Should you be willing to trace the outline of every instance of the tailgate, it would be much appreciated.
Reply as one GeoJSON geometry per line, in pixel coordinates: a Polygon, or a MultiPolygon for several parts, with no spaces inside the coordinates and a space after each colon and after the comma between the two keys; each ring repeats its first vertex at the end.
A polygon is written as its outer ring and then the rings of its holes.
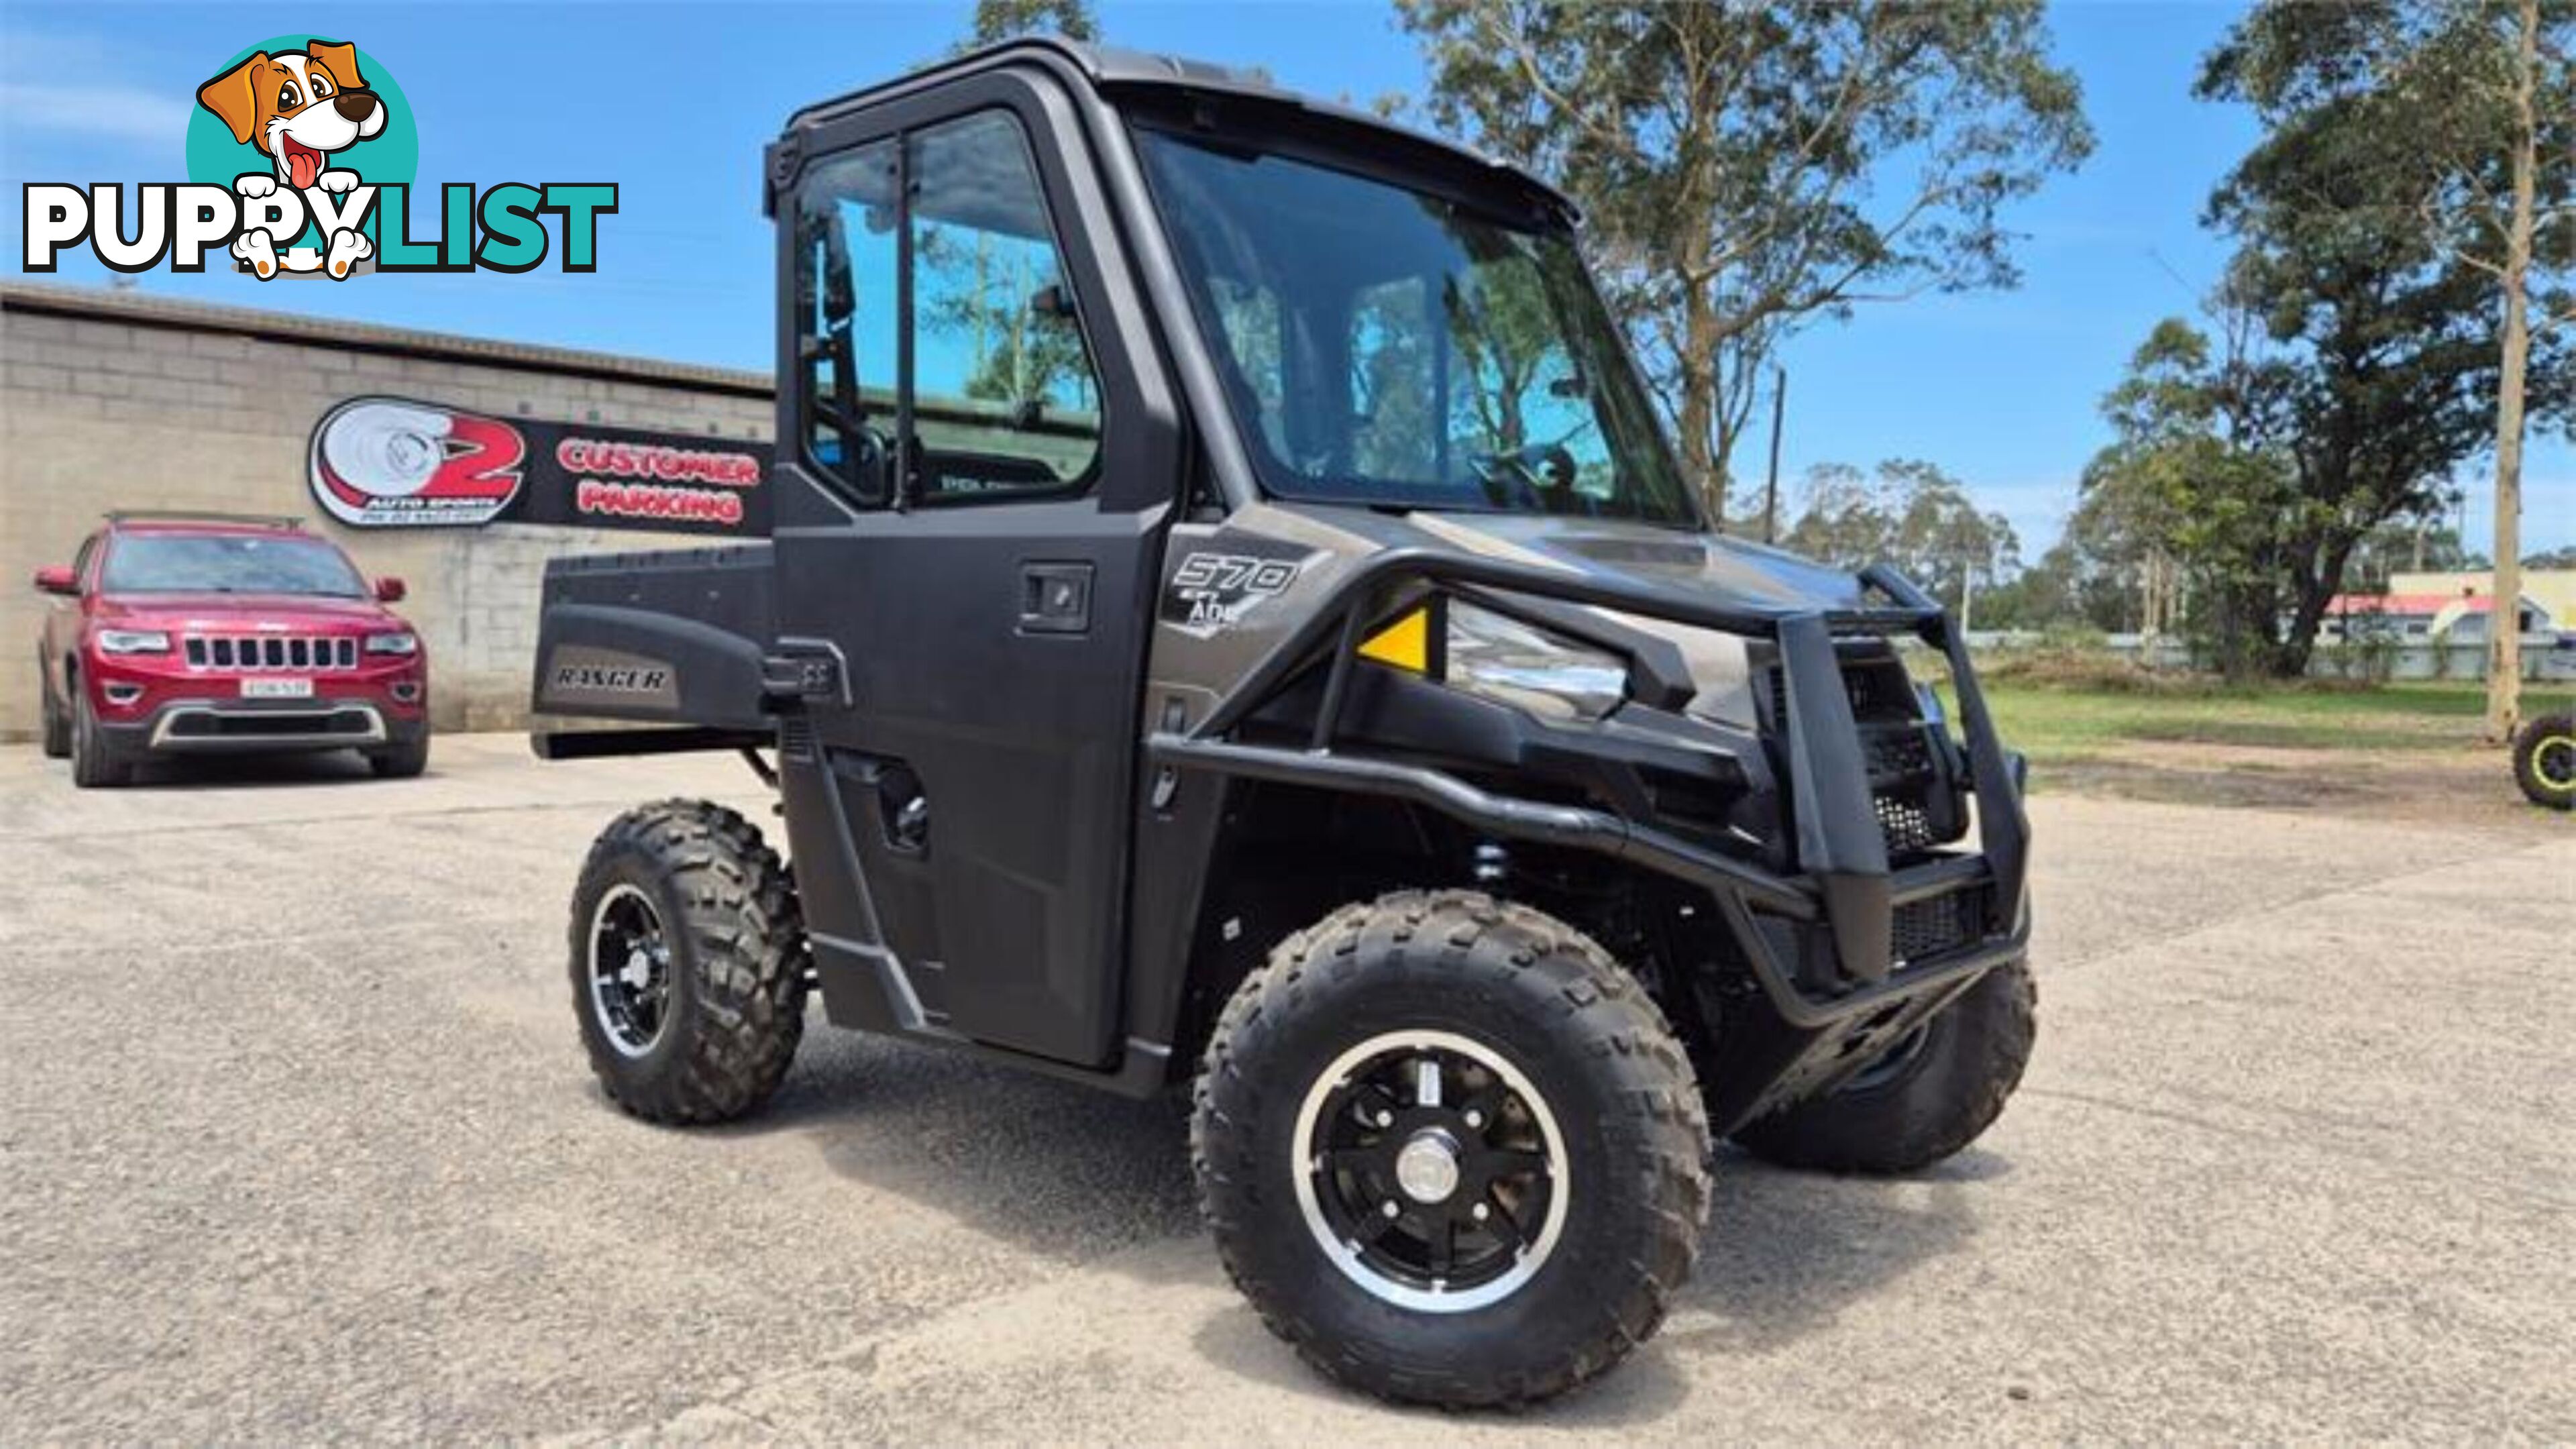
{"type": "Polygon", "coordinates": [[[761,542],[720,547],[587,556],[548,561],[530,707],[539,714],[765,730],[773,723],[762,688],[762,663],[775,639],[774,576],[771,545],[761,542]]]}

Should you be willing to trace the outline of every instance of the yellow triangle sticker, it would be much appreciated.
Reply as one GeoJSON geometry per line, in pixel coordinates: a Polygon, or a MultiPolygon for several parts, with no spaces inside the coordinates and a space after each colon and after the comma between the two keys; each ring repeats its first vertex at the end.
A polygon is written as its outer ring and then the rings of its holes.
{"type": "Polygon", "coordinates": [[[1427,674],[1429,659],[1429,608],[1416,608],[1363,641],[1356,652],[1362,657],[1420,674],[1427,674]]]}

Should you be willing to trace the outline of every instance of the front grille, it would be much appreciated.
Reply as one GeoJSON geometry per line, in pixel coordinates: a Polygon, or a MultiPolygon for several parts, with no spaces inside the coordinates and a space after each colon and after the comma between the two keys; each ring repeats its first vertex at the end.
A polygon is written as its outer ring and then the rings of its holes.
{"type": "MultiPolygon", "coordinates": [[[[1891,654],[1855,656],[1847,653],[1841,657],[1841,675],[1854,719],[1865,727],[1874,723],[1910,722],[1918,718],[1917,701],[1901,660],[1891,654]]],[[[1775,734],[1787,732],[1787,692],[1784,668],[1776,662],[1768,666],[1765,711],[1768,723],[1775,734]]]]}
{"type": "Polygon", "coordinates": [[[338,735],[363,736],[373,733],[374,723],[363,710],[346,709],[333,711],[284,711],[234,712],[190,711],[173,716],[166,731],[167,737],[183,739],[244,738],[287,738],[338,735]]]}
{"type": "Polygon", "coordinates": [[[358,662],[358,640],[349,636],[236,635],[191,635],[183,639],[184,658],[191,668],[241,672],[287,670],[311,672],[355,669],[358,662]]]}
{"type": "Polygon", "coordinates": [[[1896,793],[1882,792],[1873,796],[1874,809],[1884,837],[1886,850],[1891,857],[1900,857],[1929,850],[1937,841],[1927,812],[1917,803],[1896,793]]]}
{"type": "Polygon", "coordinates": [[[1896,727],[1882,726],[1864,729],[1862,733],[1863,752],[1873,785],[1908,781],[1932,769],[1931,750],[1920,725],[1905,725],[1896,727]]]}
{"type": "Polygon", "coordinates": [[[1898,905],[1893,914],[1891,952],[1896,965],[1926,960],[1969,943],[1978,938],[1970,917],[1972,908],[1978,904],[1981,892],[1966,891],[1898,905]]]}
{"type": "MultiPolygon", "coordinates": [[[[1876,816],[1890,857],[1900,860],[1919,855],[1962,835],[1966,823],[1949,799],[1950,787],[1938,765],[1930,732],[1942,728],[1923,719],[1903,662],[1891,651],[1860,653],[1847,648],[1840,655],[1841,678],[1854,716],[1876,816]]],[[[1765,713],[1775,736],[1787,732],[1786,688],[1783,668],[1775,662],[1768,669],[1765,713]]]]}

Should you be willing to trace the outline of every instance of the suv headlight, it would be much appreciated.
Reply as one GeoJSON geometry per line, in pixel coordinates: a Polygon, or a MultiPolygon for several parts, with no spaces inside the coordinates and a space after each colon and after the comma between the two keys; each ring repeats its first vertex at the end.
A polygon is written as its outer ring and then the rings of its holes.
{"type": "Polygon", "coordinates": [[[109,655],[134,655],[167,653],[170,649],[170,636],[166,631],[101,628],[92,633],[92,641],[101,653],[109,655]]]}
{"type": "Polygon", "coordinates": [[[1548,719],[1594,721],[1605,717],[1626,698],[1627,666],[1621,657],[1491,610],[1452,598],[1419,606],[1362,643],[1360,654],[1548,719]],[[1429,649],[1433,628],[1440,629],[1438,656],[1429,649]]]}
{"type": "Polygon", "coordinates": [[[414,633],[408,631],[368,634],[364,640],[364,649],[367,654],[374,655],[409,656],[418,654],[418,639],[414,633]]]}

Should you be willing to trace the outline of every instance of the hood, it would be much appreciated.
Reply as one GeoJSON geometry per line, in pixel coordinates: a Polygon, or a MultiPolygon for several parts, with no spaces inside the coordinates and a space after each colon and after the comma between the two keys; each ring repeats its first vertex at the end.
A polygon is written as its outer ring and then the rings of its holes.
{"type": "Polygon", "coordinates": [[[1559,566],[1597,575],[1622,576],[1757,605],[1822,610],[1860,607],[1863,589],[1856,575],[1784,551],[1728,537],[1631,523],[1516,514],[1417,513],[1404,520],[1431,542],[1534,564],[1559,566]]]}
{"type": "Polygon", "coordinates": [[[329,630],[400,624],[401,620],[374,599],[290,594],[229,593],[136,593],[104,596],[98,601],[94,616],[99,622],[187,631],[237,629],[264,622],[296,628],[329,630]]]}
{"type": "MultiPolygon", "coordinates": [[[[1294,510],[1384,548],[1415,547],[1441,548],[1605,578],[1628,578],[1747,606],[1813,610],[1862,607],[1864,588],[1856,575],[1774,548],[1712,534],[1635,523],[1523,514],[1415,511],[1399,515],[1336,507],[1294,510]]],[[[1757,728],[1759,708],[1752,681],[1756,668],[1754,640],[1600,607],[1559,606],[1581,615],[1582,632],[1637,654],[1650,650],[1687,675],[1691,697],[1684,713],[1740,728],[1757,728]]]]}

